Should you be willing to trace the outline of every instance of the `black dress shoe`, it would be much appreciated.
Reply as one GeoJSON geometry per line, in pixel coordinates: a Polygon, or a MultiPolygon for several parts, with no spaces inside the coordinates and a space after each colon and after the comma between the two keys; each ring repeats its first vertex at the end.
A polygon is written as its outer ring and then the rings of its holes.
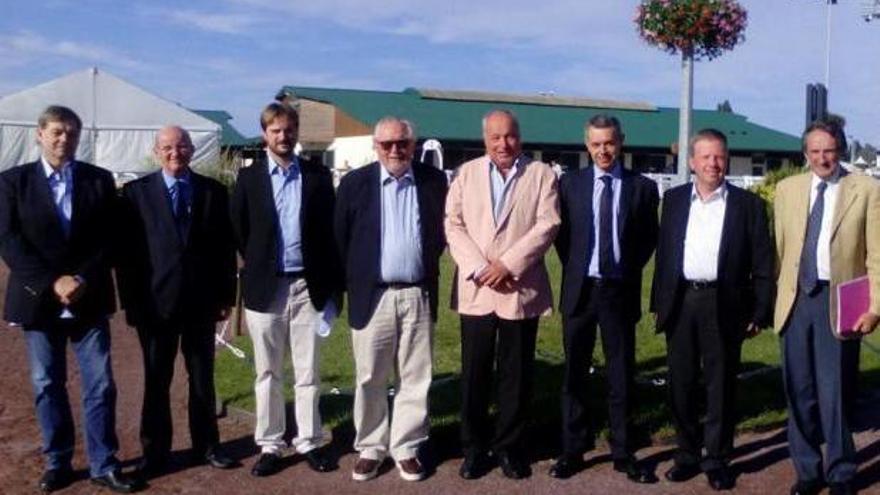
{"type": "Polygon", "coordinates": [[[694,464],[683,465],[679,464],[673,464],[673,466],[664,473],[664,477],[671,482],[682,482],[687,481],[695,477],[702,472],[699,466],[694,464]]]}
{"type": "Polygon", "coordinates": [[[162,458],[150,456],[144,456],[136,466],[137,473],[142,479],[146,479],[158,476],[164,473],[167,469],[168,464],[167,462],[167,458],[162,458]]]}
{"type": "Polygon", "coordinates": [[[251,475],[258,477],[262,477],[269,476],[278,472],[283,468],[281,457],[277,454],[273,453],[262,453],[252,468],[251,475]]]}
{"type": "Polygon", "coordinates": [[[524,461],[514,454],[506,452],[500,452],[498,455],[498,462],[505,477],[515,480],[523,479],[531,476],[531,469],[527,462],[524,461]]]}
{"type": "Polygon", "coordinates": [[[72,481],[73,476],[71,470],[67,468],[60,468],[58,469],[50,469],[44,472],[39,482],[39,487],[42,492],[48,493],[62,489],[68,486],[72,481]]]}
{"type": "Polygon", "coordinates": [[[790,488],[790,495],[818,495],[821,491],[823,487],[823,483],[818,480],[799,480],[790,488]]]}
{"type": "Polygon", "coordinates": [[[829,495],[852,495],[856,494],[856,491],[852,484],[848,482],[843,482],[839,483],[829,483],[829,495]]]}
{"type": "Polygon", "coordinates": [[[137,491],[144,487],[143,481],[131,478],[121,472],[122,471],[118,469],[99,477],[95,477],[91,478],[91,482],[95,484],[109,489],[115,492],[122,493],[132,493],[137,491]]]}
{"type": "Polygon", "coordinates": [[[314,449],[304,454],[307,463],[312,470],[321,473],[330,472],[336,470],[338,466],[318,449],[314,449]]]}
{"type": "Polygon", "coordinates": [[[488,467],[489,463],[488,456],[483,452],[475,452],[466,454],[459,470],[459,476],[464,479],[469,480],[477,479],[485,475],[489,469],[488,467]]]}
{"type": "Polygon", "coordinates": [[[732,489],[735,485],[735,477],[727,466],[723,466],[706,471],[706,474],[709,486],[715,491],[728,490],[732,489]]]}
{"type": "Polygon", "coordinates": [[[568,479],[585,468],[586,464],[580,456],[563,455],[558,458],[549,471],[549,475],[554,478],[561,479],[568,479]]]}
{"type": "Polygon", "coordinates": [[[634,458],[626,458],[622,459],[614,460],[613,465],[615,471],[625,474],[630,481],[642,484],[652,484],[658,481],[654,473],[638,465],[634,458]]]}
{"type": "Polygon", "coordinates": [[[215,446],[215,447],[208,448],[202,458],[204,462],[213,467],[219,469],[230,469],[240,466],[239,462],[229,456],[219,447],[215,446]]]}

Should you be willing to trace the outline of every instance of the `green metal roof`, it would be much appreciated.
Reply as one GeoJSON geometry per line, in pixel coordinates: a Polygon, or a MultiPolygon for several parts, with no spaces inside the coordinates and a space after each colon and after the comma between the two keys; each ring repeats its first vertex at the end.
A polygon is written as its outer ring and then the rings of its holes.
{"type": "Polygon", "coordinates": [[[220,125],[221,127],[221,146],[225,147],[234,146],[244,146],[250,144],[250,140],[244,136],[229,123],[233,116],[222,110],[191,110],[191,111],[220,125]]]}
{"type": "MultiPolygon", "coordinates": [[[[490,110],[501,107],[510,110],[518,117],[524,142],[530,145],[541,144],[546,145],[583,146],[583,124],[596,113],[607,113],[616,116],[623,126],[627,147],[654,148],[668,149],[677,139],[679,113],[677,108],[647,106],[643,109],[603,108],[557,104],[512,103],[509,97],[499,102],[482,100],[449,99],[429,96],[437,93],[410,88],[400,92],[285,86],[279,94],[329,103],[366,125],[371,126],[383,116],[396,115],[414,122],[420,137],[460,141],[481,141],[481,117],[490,110]]],[[[798,137],[749,122],[744,115],[707,110],[694,110],[693,115],[693,129],[712,127],[726,133],[731,151],[776,152],[799,152],[802,146],[798,137]]]]}

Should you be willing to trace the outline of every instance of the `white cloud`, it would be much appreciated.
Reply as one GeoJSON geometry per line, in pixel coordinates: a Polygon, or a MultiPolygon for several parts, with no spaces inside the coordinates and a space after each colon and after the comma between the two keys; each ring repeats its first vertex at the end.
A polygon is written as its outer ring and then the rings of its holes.
{"type": "Polygon", "coordinates": [[[145,64],[119,51],[99,45],[68,40],[54,40],[30,31],[19,31],[18,33],[9,35],[0,35],[0,53],[9,54],[15,59],[17,64],[23,64],[33,60],[48,57],[63,59],[70,59],[103,65],[107,64],[128,69],[145,69],[145,64]]]}
{"type": "Polygon", "coordinates": [[[226,34],[241,34],[246,32],[263,21],[259,16],[242,13],[216,13],[192,10],[182,10],[174,8],[163,10],[156,10],[157,14],[170,21],[183,26],[192,27],[205,31],[226,34]]]}

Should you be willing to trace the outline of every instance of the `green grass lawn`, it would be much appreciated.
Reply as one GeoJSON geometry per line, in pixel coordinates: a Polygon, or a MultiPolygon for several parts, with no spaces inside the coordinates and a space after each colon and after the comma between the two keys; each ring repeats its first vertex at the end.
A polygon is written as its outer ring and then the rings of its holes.
{"type": "MultiPolygon", "coordinates": [[[[448,255],[444,255],[441,266],[440,311],[435,334],[434,383],[431,393],[431,419],[435,438],[445,436],[448,444],[454,444],[457,433],[459,405],[460,332],[457,314],[448,309],[453,265],[448,255]]],[[[669,437],[672,433],[665,386],[652,383],[652,379],[663,379],[666,370],[664,337],[654,333],[653,318],[645,313],[637,328],[637,386],[634,403],[636,422],[643,443],[669,437]]],[[[560,317],[557,311],[552,316],[541,319],[538,337],[532,418],[534,434],[552,447],[558,437],[563,354],[560,317]]],[[[323,398],[321,406],[327,428],[350,429],[352,399],[350,395],[354,380],[354,368],[349,331],[345,318],[340,318],[322,347],[321,370],[323,398]]],[[[763,429],[781,424],[785,417],[784,398],[779,370],[772,370],[740,380],[738,406],[741,416],[740,429],[763,429]]],[[[219,399],[231,405],[249,410],[254,409],[253,366],[222,350],[218,355],[216,377],[219,399]]],[[[745,343],[742,352],[743,371],[779,365],[779,345],[777,336],[768,330],[745,343]]],[[[595,429],[603,436],[607,431],[606,394],[602,372],[603,360],[601,345],[597,342],[594,361],[597,371],[590,382],[595,388],[596,401],[591,406],[595,429]]],[[[863,346],[861,363],[863,387],[880,386],[880,356],[863,346]]],[[[545,258],[557,302],[561,267],[554,251],[545,258]]],[[[644,271],[643,310],[646,306],[653,269],[652,261],[644,271]]],[[[235,343],[252,356],[250,340],[240,336],[235,343]]],[[[867,341],[880,346],[880,338],[875,333],[867,341]]],[[[292,377],[291,365],[287,362],[286,372],[292,377]]],[[[285,392],[292,399],[292,386],[285,392]]]]}

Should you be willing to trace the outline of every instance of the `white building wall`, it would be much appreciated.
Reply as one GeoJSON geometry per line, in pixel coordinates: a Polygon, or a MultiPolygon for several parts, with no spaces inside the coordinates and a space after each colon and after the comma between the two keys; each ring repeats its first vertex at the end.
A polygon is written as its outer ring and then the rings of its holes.
{"type": "Polygon", "coordinates": [[[371,134],[366,136],[342,137],[336,137],[326,150],[333,152],[333,168],[334,170],[343,172],[363,166],[373,162],[377,159],[373,146],[371,134]]]}

